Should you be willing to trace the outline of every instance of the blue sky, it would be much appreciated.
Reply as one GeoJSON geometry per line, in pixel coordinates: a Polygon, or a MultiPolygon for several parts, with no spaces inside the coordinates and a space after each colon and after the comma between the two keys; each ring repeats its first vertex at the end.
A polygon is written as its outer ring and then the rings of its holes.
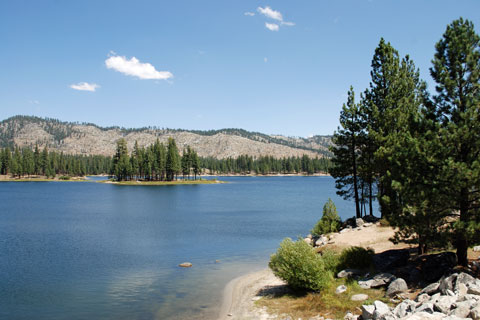
{"type": "Polygon", "coordinates": [[[480,1],[445,1],[441,0],[393,1],[366,0],[338,1],[303,0],[299,1],[251,1],[247,0],[199,1],[17,1],[0,1],[0,119],[20,114],[55,118],[66,121],[92,122],[104,126],[117,125],[127,127],[153,126],[204,130],[235,127],[272,134],[303,136],[315,134],[331,134],[338,126],[339,113],[350,85],[359,93],[368,86],[371,58],[381,36],[404,55],[409,53],[433,91],[428,69],[434,53],[434,45],[441,37],[448,23],[461,16],[472,21],[480,34],[480,1]]]}

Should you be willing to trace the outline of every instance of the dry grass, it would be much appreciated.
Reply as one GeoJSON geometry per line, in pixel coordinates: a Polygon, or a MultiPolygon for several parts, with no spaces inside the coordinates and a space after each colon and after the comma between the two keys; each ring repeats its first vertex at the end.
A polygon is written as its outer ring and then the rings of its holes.
{"type": "Polygon", "coordinates": [[[360,308],[362,304],[371,304],[376,300],[380,300],[386,303],[390,303],[385,297],[385,291],[382,289],[372,289],[366,290],[359,287],[356,281],[347,281],[344,279],[335,279],[329,287],[318,293],[307,292],[297,293],[292,292],[276,295],[267,296],[256,302],[259,307],[267,307],[269,314],[283,314],[288,315],[294,319],[307,319],[319,315],[326,318],[343,319],[346,313],[350,311],[355,314],[361,314],[360,308]],[[368,300],[360,302],[351,301],[350,299],[354,294],[364,293],[370,296],[368,300]],[[335,292],[336,288],[344,283],[348,288],[346,292],[338,295],[335,292]]]}

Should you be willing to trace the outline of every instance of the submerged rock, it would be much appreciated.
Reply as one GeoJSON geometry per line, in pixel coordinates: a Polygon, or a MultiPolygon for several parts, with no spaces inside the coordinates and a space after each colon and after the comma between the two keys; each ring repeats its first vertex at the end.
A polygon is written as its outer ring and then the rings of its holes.
{"type": "Polygon", "coordinates": [[[184,263],[179,264],[179,267],[188,268],[193,266],[192,263],[188,262],[184,262],[184,263]]]}

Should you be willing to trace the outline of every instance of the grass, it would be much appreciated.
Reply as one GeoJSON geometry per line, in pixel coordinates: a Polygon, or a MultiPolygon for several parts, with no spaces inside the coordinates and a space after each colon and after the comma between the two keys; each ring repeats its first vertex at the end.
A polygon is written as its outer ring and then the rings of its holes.
{"type": "Polygon", "coordinates": [[[207,184],[213,184],[224,183],[226,182],[215,180],[187,180],[165,181],[123,181],[117,182],[119,181],[113,181],[108,180],[104,181],[97,181],[100,183],[108,183],[117,185],[138,186],[153,186],[176,185],[186,185],[207,184]]]}
{"type": "Polygon", "coordinates": [[[353,280],[335,279],[328,287],[318,293],[310,292],[292,292],[284,294],[267,296],[261,299],[256,302],[257,306],[262,307],[267,307],[269,313],[274,314],[283,314],[288,315],[294,319],[306,319],[319,315],[326,318],[343,319],[346,313],[350,311],[355,314],[361,314],[361,305],[366,304],[373,304],[374,300],[379,300],[391,305],[389,300],[385,297],[385,293],[384,289],[370,289],[366,290],[359,287],[357,282],[353,280]],[[350,299],[353,295],[362,293],[366,294],[370,297],[365,301],[351,301],[350,299]],[[344,284],[347,286],[347,291],[338,295],[334,292],[338,286],[344,284]]]}

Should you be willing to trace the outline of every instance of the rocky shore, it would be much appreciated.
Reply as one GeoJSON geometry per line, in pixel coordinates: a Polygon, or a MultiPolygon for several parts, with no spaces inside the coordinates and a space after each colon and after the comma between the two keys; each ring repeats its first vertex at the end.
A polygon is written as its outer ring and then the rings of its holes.
{"type": "MultiPolygon", "coordinates": [[[[411,256],[412,248],[405,245],[394,245],[389,240],[395,231],[389,227],[381,227],[377,221],[368,222],[359,220],[344,226],[343,230],[335,234],[316,237],[308,236],[303,240],[315,247],[334,246],[338,248],[353,246],[369,247],[375,250],[374,262],[376,273],[366,273],[359,270],[342,270],[336,277],[348,277],[356,281],[361,288],[366,289],[365,293],[350,297],[354,301],[368,301],[368,289],[385,288],[385,299],[372,301],[345,314],[344,320],[370,319],[377,320],[389,320],[446,319],[450,320],[465,319],[480,320],[480,281],[477,277],[480,270],[480,260],[473,261],[468,269],[457,269],[455,253],[447,252],[425,256],[411,256]]],[[[225,292],[221,315],[218,319],[277,319],[294,320],[287,314],[269,314],[267,309],[258,306],[255,302],[263,298],[269,298],[288,289],[284,282],[275,277],[271,271],[267,269],[260,272],[250,274],[236,279],[230,283],[225,292]]],[[[339,286],[336,290],[336,294],[344,294],[346,287],[339,286]]],[[[318,320],[327,320],[320,315],[303,319],[318,320]]],[[[480,254],[480,247],[474,247],[476,260],[480,254]]]]}

